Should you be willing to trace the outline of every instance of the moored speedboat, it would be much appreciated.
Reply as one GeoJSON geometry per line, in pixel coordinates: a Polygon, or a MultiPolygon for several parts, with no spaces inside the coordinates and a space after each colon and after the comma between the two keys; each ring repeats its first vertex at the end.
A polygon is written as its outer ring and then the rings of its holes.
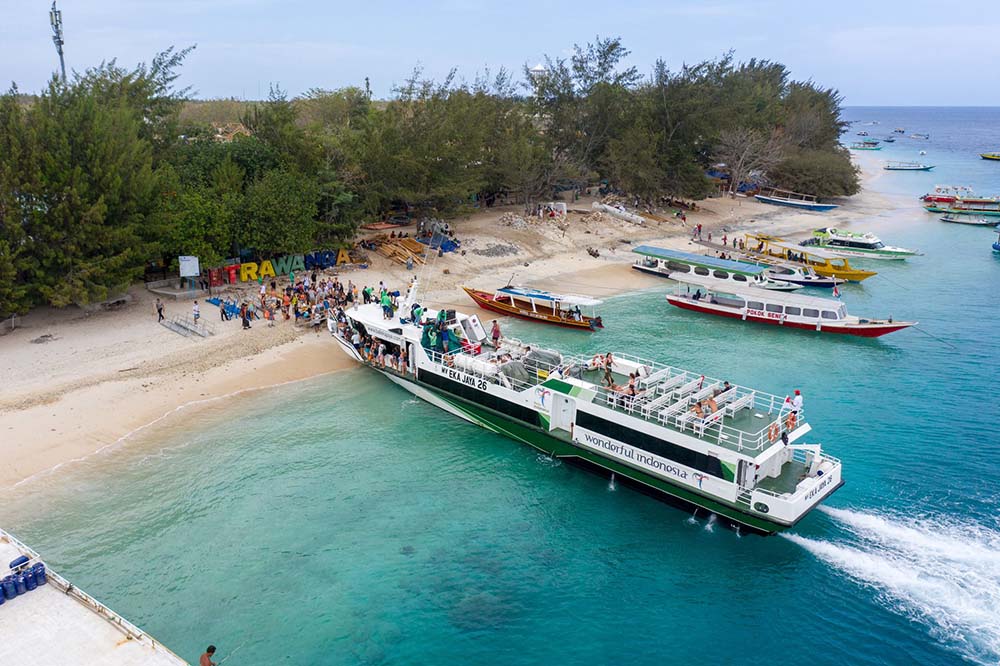
{"type": "Polygon", "coordinates": [[[866,337],[877,337],[915,325],[917,322],[897,322],[892,319],[880,320],[861,318],[848,314],[844,303],[839,300],[796,294],[756,291],[752,291],[710,278],[678,274],[670,276],[680,284],[675,292],[666,296],[667,301],[678,308],[720,316],[791,328],[866,337]]]}
{"type": "Polygon", "coordinates": [[[765,274],[770,278],[790,282],[805,287],[831,289],[838,285],[847,282],[845,280],[833,277],[820,276],[809,267],[792,264],[776,264],[767,268],[765,274]]]}
{"type": "Polygon", "coordinates": [[[792,291],[800,288],[799,284],[771,277],[766,266],[645,245],[634,248],[633,252],[643,256],[632,264],[633,269],[667,278],[672,272],[691,273],[698,275],[711,275],[716,278],[771,290],[792,291]]]}
{"type": "Polygon", "coordinates": [[[820,247],[838,256],[888,260],[900,260],[922,254],[916,250],[886,245],[876,236],[870,233],[860,233],[832,228],[822,228],[815,231],[813,238],[804,241],[800,244],[805,247],[820,247]]]}
{"type": "Polygon", "coordinates": [[[882,146],[868,142],[855,142],[850,145],[850,149],[855,150],[881,150],[882,146]]]}
{"type": "Polygon", "coordinates": [[[1000,216],[1000,200],[980,202],[973,202],[963,199],[959,199],[951,203],[938,203],[936,202],[925,204],[924,209],[928,212],[940,213],[956,215],[976,215],[981,216],[996,217],[1000,216]]]}
{"type": "Polygon", "coordinates": [[[542,290],[509,285],[493,292],[461,287],[481,308],[502,314],[529,320],[583,330],[595,330],[603,327],[603,319],[592,311],[601,301],[584,296],[558,294],[542,290]],[[582,310],[582,306],[590,309],[586,315],[582,310]]]}
{"type": "MultiPolygon", "coordinates": [[[[550,455],[617,478],[689,510],[708,510],[723,523],[761,534],[772,534],[793,526],[842,485],[840,461],[823,453],[821,446],[800,441],[811,429],[804,419],[804,411],[786,398],[624,353],[612,353],[604,357],[574,356],[505,339],[495,349],[487,345],[486,334],[476,316],[448,312],[443,318],[430,311],[422,322],[386,321],[379,305],[361,305],[338,313],[327,322],[333,339],[347,356],[378,372],[403,389],[450,414],[533,447],[550,455]]],[[[402,308],[410,309],[414,288],[402,308]]]]}

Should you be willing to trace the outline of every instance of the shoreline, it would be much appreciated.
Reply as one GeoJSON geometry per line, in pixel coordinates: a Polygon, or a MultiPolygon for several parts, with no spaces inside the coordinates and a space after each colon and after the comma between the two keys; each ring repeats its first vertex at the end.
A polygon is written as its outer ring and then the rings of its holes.
{"type": "MultiPolygon", "coordinates": [[[[0,469],[0,490],[11,490],[128,443],[138,433],[153,429],[175,415],[196,416],[200,407],[253,391],[264,390],[352,368],[354,364],[328,340],[325,328],[315,333],[295,329],[286,321],[272,328],[256,321],[252,332],[241,331],[234,322],[216,338],[197,341],[181,337],[152,322],[152,294],[135,287],[133,304],[124,311],[90,315],[51,313],[51,324],[43,314],[26,327],[0,338],[0,365],[8,379],[0,406],[1,454],[8,463],[0,469]],[[47,329],[59,330],[53,341],[25,347],[16,343],[38,342],[35,336],[47,329]]],[[[664,279],[631,270],[632,247],[639,242],[695,251],[690,229],[699,222],[716,235],[760,231],[777,234],[797,235],[822,224],[846,224],[884,210],[889,199],[866,188],[878,171],[864,169],[862,190],[832,215],[819,216],[742,199],[708,199],[684,226],[678,220],[647,227],[602,222],[588,228],[581,219],[568,235],[537,222],[538,228],[517,232],[498,225],[499,209],[455,224],[464,247],[477,248],[497,242],[517,243],[521,251],[515,258],[493,261],[483,257],[449,256],[444,266],[429,263],[436,275],[422,284],[425,305],[462,308],[492,319],[497,315],[477,309],[459,288],[461,283],[490,289],[511,279],[554,290],[585,293],[601,298],[661,285],[664,279]],[[593,259],[584,251],[587,242],[599,248],[601,258],[593,259]],[[477,221],[484,231],[477,235],[477,221]]],[[[388,285],[404,285],[409,276],[403,267],[383,260],[367,271],[342,274],[341,279],[385,280],[388,285]]],[[[190,308],[190,301],[167,305],[173,312],[190,308]]]]}

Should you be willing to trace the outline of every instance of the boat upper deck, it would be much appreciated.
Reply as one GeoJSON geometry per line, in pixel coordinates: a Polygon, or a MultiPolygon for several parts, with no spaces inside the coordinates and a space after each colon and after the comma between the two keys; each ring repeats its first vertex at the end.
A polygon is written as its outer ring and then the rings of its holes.
{"type": "MultiPolygon", "coordinates": [[[[0,664],[33,664],[37,666],[179,666],[188,666],[186,662],[142,631],[52,571],[47,569],[48,583],[4,603],[0,609],[0,664]]],[[[35,561],[38,554],[0,529],[0,570],[6,570],[7,563],[24,554],[35,561]]]]}
{"type": "Polygon", "coordinates": [[[484,349],[478,354],[465,349],[448,353],[426,351],[431,361],[444,367],[458,369],[521,392],[543,386],[551,390],[572,394],[577,400],[598,404],[653,424],[750,457],[755,457],[763,452],[783,433],[796,430],[804,425],[801,411],[791,426],[788,417],[790,406],[784,397],[733,384],[726,388],[726,381],[623,353],[612,353],[614,360],[611,374],[612,386],[607,386],[605,370],[593,359],[577,355],[560,355],[558,360],[539,358],[537,354],[558,354],[547,350],[534,349],[508,337],[497,350],[484,349]],[[628,385],[630,373],[638,373],[635,396],[629,393],[628,385]],[[504,367],[511,362],[519,362],[519,374],[510,372],[504,367]]]}

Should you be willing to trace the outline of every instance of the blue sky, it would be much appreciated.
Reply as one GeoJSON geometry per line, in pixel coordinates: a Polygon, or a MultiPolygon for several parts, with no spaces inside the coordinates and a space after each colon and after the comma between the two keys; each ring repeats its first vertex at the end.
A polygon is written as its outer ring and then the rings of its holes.
{"type": "MultiPolygon", "coordinates": [[[[840,89],[849,105],[1000,105],[1000,39],[1000,0],[964,0],[952,3],[892,0],[840,1],[792,0],[595,2],[591,0],[508,0],[499,4],[456,0],[333,2],[290,0],[60,0],[65,27],[67,68],[81,69],[115,57],[124,65],[146,60],[168,45],[199,45],[183,69],[182,83],[193,87],[199,97],[257,98],[273,81],[294,95],[313,87],[333,88],[361,84],[367,75],[377,96],[384,97],[420,63],[426,75],[440,79],[454,66],[468,80],[487,67],[520,70],[547,55],[567,55],[573,45],[601,36],[621,36],[632,53],[631,62],[647,73],[658,56],[674,68],[734,49],[739,59],[766,58],[785,63],[796,77],[840,89]]],[[[15,80],[25,92],[41,89],[57,64],[48,21],[49,0],[0,0],[0,86],[15,80]]]]}

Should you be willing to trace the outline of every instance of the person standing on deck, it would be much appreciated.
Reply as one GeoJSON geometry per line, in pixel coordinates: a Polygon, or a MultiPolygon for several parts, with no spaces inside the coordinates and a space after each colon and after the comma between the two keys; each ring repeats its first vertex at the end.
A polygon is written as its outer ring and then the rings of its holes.
{"type": "Polygon", "coordinates": [[[500,340],[502,339],[501,331],[497,320],[493,319],[492,322],[491,336],[493,345],[494,348],[498,348],[500,340]]]}
{"type": "Polygon", "coordinates": [[[213,645],[209,645],[206,650],[201,656],[199,660],[199,666],[217,666],[217,662],[212,661],[212,657],[213,657],[216,651],[216,647],[213,645]]]}
{"type": "Polygon", "coordinates": [[[803,398],[799,389],[794,390],[794,397],[792,400],[792,413],[796,414],[796,417],[800,413],[803,407],[803,398]]]}
{"type": "Polygon", "coordinates": [[[157,324],[165,319],[163,313],[164,307],[162,302],[158,297],[156,300],[155,307],[158,317],[157,324]]]}

